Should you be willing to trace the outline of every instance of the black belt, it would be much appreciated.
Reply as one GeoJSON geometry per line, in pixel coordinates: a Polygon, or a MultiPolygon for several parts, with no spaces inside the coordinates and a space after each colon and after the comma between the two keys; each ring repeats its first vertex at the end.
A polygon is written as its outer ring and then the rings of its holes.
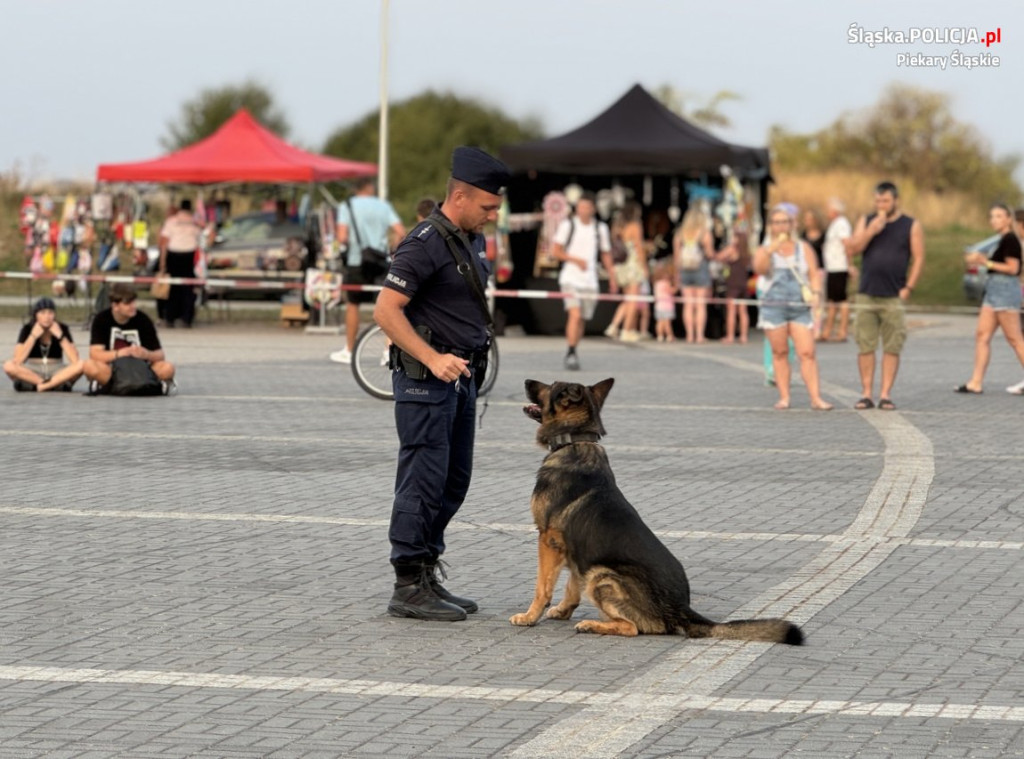
{"type": "Polygon", "coordinates": [[[469,362],[470,366],[477,366],[487,358],[489,351],[487,346],[480,348],[469,350],[461,349],[442,345],[431,342],[431,347],[439,353],[444,354],[452,354],[469,362]]]}
{"type": "MultiPolygon", "coordinates": [[[[430,346],[440,354],[451,354],[466,360],[471,369],[479,369],[486,366],[489,351],[487,347],[474,350],[464,350],[445,346],[431,342],[430,346]]],[[[394,369],[400,368],[409,373],[411,368],[402,359],[402,352],[393,342],[389,347],[389,368],[394,369]]],[[[424,366],[415,360],[415,371],[422,373],[426,371],[424,366]]],[[[421,379],[424,377],[410,374],[415,379],[421,379]]],[[[409,360],[413,360],[410,355],[409,360]]]]}

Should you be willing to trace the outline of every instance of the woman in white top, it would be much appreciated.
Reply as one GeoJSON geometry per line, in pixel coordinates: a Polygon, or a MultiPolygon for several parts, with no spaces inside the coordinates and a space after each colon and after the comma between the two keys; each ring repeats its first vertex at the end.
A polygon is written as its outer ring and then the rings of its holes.
{"type": "MultiPolygon", "coordinates": [[[[176,278],[195,278],[195,257],[203,230],[193,217],[191,200],[186,199],[181,202],[179,210],[168,218],[161,229],[159,243],[160,252],[159,271],[161,275],[166,274],[176,278]]],[[[195,302],[194,285],[172,285],[165,309],[165,326],[173,327],[177,319],[183,320],[185,327],[191,327],[194,318],[195,302]]]]}

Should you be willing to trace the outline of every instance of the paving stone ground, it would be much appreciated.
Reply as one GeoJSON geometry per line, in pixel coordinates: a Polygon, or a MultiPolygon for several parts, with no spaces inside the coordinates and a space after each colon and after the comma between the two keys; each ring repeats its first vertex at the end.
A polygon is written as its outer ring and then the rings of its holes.
{"type": "MultiPolygon", "coordinates": [[[[172,398],[130,399],[0,393],[0,757],[71,757],[946,757],[1024,757],[1024,487],[1021,424],[1024,400],[1002,392],[1024,374],[1001,337],[996,338],[984,396],[958,396],[950,391],[970,374],[974,320],[962,316],[916,315],[896,390],[897,412],[853,411],[858,392],[853,343],[819,346],[825,396],[838,404],[833,413],[812,412],[799,385],[790,411],[774,411],[775,391],[763,385],[760,333],[747,345],[624,344],[588,337],[581,350],[582,381],[617,378],[604,414],[607,448],[621,489],[688,569],[697,609],[716,619],[779,612],[803,625],[809,644],[800,648],[651,636],[631,640],[575,634],[570,623],[550,621],[519,629],[506,621],[532,598],[536,552],[527,501],[543,452],[533,444],[535,425],[521,414],[523,379],[565,379],[560,339],[511,335],[502,339],[499,379],[479,429],[473,487],[449,535],[450,588],[480,600],[480,612],[455,625],[389,618],[384,612],[391,588],[386,531],[397,449],[391,405],[361,393],[346,368],[325,360],[341,339],[275,327],[220,323],[161,333],[170,359],[179,365],[180,393],[172,398]]],[[[17,323],[6,321],[0,333],[15,336],[17,323]]],[[[575,619],[597,616],[585,602],[575,619]]]]}

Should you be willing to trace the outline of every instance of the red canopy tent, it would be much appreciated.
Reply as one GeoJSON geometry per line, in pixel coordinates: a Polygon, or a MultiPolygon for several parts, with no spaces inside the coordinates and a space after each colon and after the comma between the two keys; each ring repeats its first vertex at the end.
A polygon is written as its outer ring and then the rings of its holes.
{"type": "Polygon", "coordinates": [[[148,161],[99,165],[97,172],[98,181],[121,182],[156,182],[190,184],[207,184],[227,182],[306,183],[333,181],[377,174],[376,164],[343,160],[307,152],[290,145],[258,123],[247,110],[242,109],[206,139],[163,157],[148,161]]]}

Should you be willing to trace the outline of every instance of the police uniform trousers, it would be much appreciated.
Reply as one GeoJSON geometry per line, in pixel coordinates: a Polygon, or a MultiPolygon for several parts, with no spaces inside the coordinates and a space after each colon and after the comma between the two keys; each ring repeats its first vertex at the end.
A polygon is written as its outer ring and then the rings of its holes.
{"type": "Polygon", "coordinates": [[[400,442],[393,509],[389,533],[392,564],[398,569],[436,560],[445,550],[444,531],[464,501],[471,480],[475,427],[476,384],[472,378],[460,377],[459,382],[444,382],[432,376],[420,381],[410,379],[401,369],[393,372],[396,426],[400,442]]]}

